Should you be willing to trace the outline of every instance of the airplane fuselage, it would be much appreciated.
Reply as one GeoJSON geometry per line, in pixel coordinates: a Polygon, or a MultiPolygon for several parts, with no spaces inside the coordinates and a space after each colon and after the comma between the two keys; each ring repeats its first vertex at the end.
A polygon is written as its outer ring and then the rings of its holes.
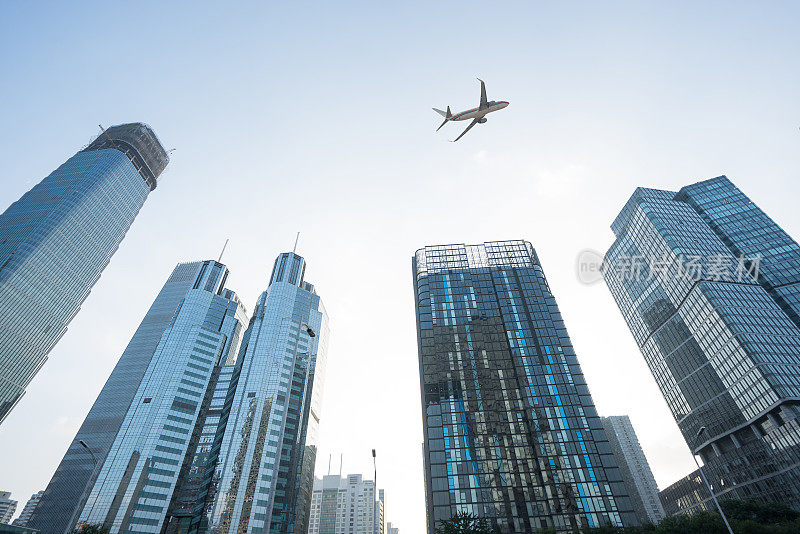
{"type": "Polygon", "coordinates": [[[470,109],[455,114],[449,119],[452,121],[457,121],[479,119],[490,113],[504,108],[508,106],[510,102],[504,101],[492,101],[488,103],[487,108],[481,109],[478,107],[470,109]]]}

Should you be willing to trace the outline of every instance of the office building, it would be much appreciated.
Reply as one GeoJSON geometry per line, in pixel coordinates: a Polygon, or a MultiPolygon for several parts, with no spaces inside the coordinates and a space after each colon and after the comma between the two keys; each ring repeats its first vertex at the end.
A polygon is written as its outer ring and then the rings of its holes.
{"type": "Polygon", "coordinates": [[[29,520],[34,509],[38,503],[43,493],[43,490],[34,494],[30,497],[19,516],[12,522],[14,526],[26,527],[29,520]]]}
{"type": "Polygon", "coordinates": [[[169,326],[179,305],[195,286],[201,271],[217,267],[208,262],[191,262],[177,265],[158,294],[121,356],[57,468],[33,513],[28,526],[41,530],[43,534],[62,534],[75,524],[76,514],[82,509],[97,474],[97,466],[103,464],[120,429],[124,418],[137,392],[164,333],[169,326]]]}
{"type": "Polygon", "coordinates": [[[611,226],[617,238],[605,256],[604,277],[691,451],[702,458],[705,473],[719,499],[755,498],[800,507],[800,354],[800,245],[724,176],[685,186],[678,192],[637,188],[611,226]]]}
{"type": "Polygon", "coordinates": [[[168,162],[167,154],[150,128],[139,123],[111,127],[8,207],[0,216],[0,424],[17,403],[32,379],[44,363],[49,352],[64,333],[119,245],[168,162]]]}
{"type": "Polygon", "coordinates": [[[383,490],[379,490],[378,499],[375,493],[375,485],[373,480],[364,480],[360,474],[351,474],[344,478],[337,475],[326,475],[321,479],[315,479],[311,507],[308,534],[384,534],[382,519],[384,508],[383,490]]]}
{"type": "Polygon", "coordinates": [[[429,534],[441,520],[449,519],[458,511],[471,512],[500,527],[503,533],[533,531],[549,527],[565,533],[584,527],[637,524],[635,515],[561,316],[538,257],[531,244],[525,241],[505,241],[471,245],[461,244],[421,248],[412,259],[417,320],[424,437],[424,461],[429,534]]]}
{"type": "MultiPolygon", "coordinates": [[[[43,532],[62,532],[71,523],[101,523],[114,534],[127,531],[176,533],[193,532],[276,532],[283,533],[306,532],[312,487],[328,331],[327,315],[313,286],[304,280],[305,260],[290,252],[277,258],[268,290],[262,294],[248,326],[244,310],[236,294],[224,287],[228,269],[214,261],[187,263],[176,267],[145,318],[103,391],[115,382],[122,392],[105,400],[101,394],[81,432],[75,442],[93,462],[79,495],[67,475],[56,476],[43,495],[43,504],[52,485],[69,499],[50,498],[48,510],[40,503],[33,516],[46,526],[45,512],[73,513],[56,527],[41,528],[43,532]],[[104,409],[114,418],[112,427],[102,426],[104,409]],[[111,443],[99,451],[98,444],[111,437],[111,443]],[[119,399],[124,393],[127,406],[123,411],[119,399]],[[110,430],[104,436],[97,428],[110,430]]],[[[75,471],[67,456],[59,468],[68,474],[75,471]]]]}
{"type": "Polygon", "coordinates": [[[716,511],[715,505],[704,482],[698,469],[687,475],[666,488],[658,494],[666,515],[673,515],[685,513],[691,513],[699,511],[716,511]]]}
{"type": "Polygon", "coordinates": [[[18,503],[16,500],[11,499],[11,492],[0,491],[0,524],[10,524],[16,510],[18,503]]]}
{"type": "Polygon", "coordinates": [[[242,369],[232,403],[230,419],[222,437],[222,446],[215,474],[218,489],[207,504],[207,521],[216,531],[228,533],[251,532],[302,534],[307,533],[316,457],[318,425],[321,415],[321,400],[329,331],[327,314],[313,285],[304,280],[306,264],[303,258],[293,253],[283,253],[276,259],[268,288],[259,298],[243,340],[240,354],[242,369]]]}
{"type": "Polygon", "coordinates": [[[387,522],[386,527],[386,534],[399,534],[399,529],[398,527],[394,527],[392,522],[387,522]]]}
{"type": "Polygon", "coordinates": [[[212,404],[222,366],[236,361],[247,318],[236,294],[224,287],[228,272],[224,265],[214,261],[203,261],[191,287],[179,304],[152,357],[116,437],[79,516],[79,523],[101,524],[115,534],[119,532],[160,533],[173,517],[175,524],[182,520],[190,524],[194,507],[175,506],[176,499],[182,495],[175,487],[180,483],[192,488],[204,474],[194,461],[198,449],[209,443],[204,434],[196,431],[219,419],[210,414],[207,405],[212,404]],[[176,508],[184,513],[172,516],[176,508]]]}
{"type": "Polygon", "coordinates": [[[638,520],[642,524],[658,524],[665,516],[663,508],[659,498],[659,491],[648,462],[628,416],[613,416],[601,418],[602,423],[607,437],[638,520]]]}

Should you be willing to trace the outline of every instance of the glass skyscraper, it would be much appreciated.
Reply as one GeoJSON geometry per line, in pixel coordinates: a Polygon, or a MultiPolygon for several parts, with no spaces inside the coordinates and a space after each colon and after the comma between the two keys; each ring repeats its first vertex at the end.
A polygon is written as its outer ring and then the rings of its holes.
{"type": "Polygon", "coordinates": [[[21,197],[0,215],[0,423],[20,399],[29,383],[44,363],[49,352],[65,331],[116,250],[150,192],[157,186],[157,179],[168,163],[168,156],[150,127],[139,123],[111,127],[21,197]]]}
{"type": "Polygon", "coordinates": [[[313,285],[304,280],[305,260],[294,253],[283,253],[276,259],[268,288],[259,298],[248,328],[245,332],[240,355],[242,369],[234,395],[228,424],[221,438],[221,449],[215,475],[218,490],[208,501],[207,520],[213,532],[307,534],[317,448],[317,437],[329,331],[327,314],[313,285]]]}
{"type": "Polygon", "coordinates": [[[65,532],[73,513],[81,523],[101,523],[113,532],[192,533],[307,533],[328,330],[327,316],[313,286],[304,280],[305,261],[293,252],[277,257],[268,289],[261,295],[249,324],[238,296],[224,287],[228,269],[214,260],[178,265],[158,296],[105,387],[94,407],[33,515],[44,534],[65,532]],[[115,390],[106,391],[113,382],[124,395],[128,405],[110,401],[115,390]]]}
{"type": "Polygon", "coordinates": [[[218,391],[216,387],[225,363],[235,363],[247,319],[245,312],[235,293],[223,288],[228,270],[216,261],[203,262],[192,287],[181,301],[169,325],[163,333],[126,415],[80,515],[80,522],[99,523],[115,532],[160,533],[168,512],[175,508],[185,512],[186,522],[190,524],[199,492],[188,491],[190,506],[170,506],[171,502],[182,494],[174,492],[179,481],[186,487],[184,491],[200,487],[204,478],[205,456],[196,461],[198,451],[214,439],[194,430],[220,421],[219,416],[208,412],[215,397],[224,401],[227,391],[218,391]]]}
{"type": "Polygon", "coordinates": [[[638,188],[611,226],[617,238],[605,256],[605,279],[658,384],[690,449],[702,458],[710,484],[719,498],[756,498],[800,507],[800,348],[800,246],[724,176],[688,185],[677,192],[638,188]]]}
{"type": "Polygon", "coordinates": [[[567,532],[586,526],[636,524],[636,518],[559,311],[533,246],[525,241],[503,241],[472,245],[461,244],[421,248],[412,259],[417,318],[424,438],[424,457],[428,532],[459,511],[476,514],[499,526],[502,532],[531,532],[545,527],[567,532]]]}
{"type": "Polygon", "coordinates": [[[194,286],[205,262],[190,262],[176,266],[138,327],[61,461],[33,513],[29,526],[41,530],[43,534],[62,534],[70,525],[75,510],[82,507],[96,475],[95,463],[102,465],[114,441],[164,332],[168,328],[179,305],[194,286]],[[88,450],[81,445],[81,441],[86,444],[88,450]]]}

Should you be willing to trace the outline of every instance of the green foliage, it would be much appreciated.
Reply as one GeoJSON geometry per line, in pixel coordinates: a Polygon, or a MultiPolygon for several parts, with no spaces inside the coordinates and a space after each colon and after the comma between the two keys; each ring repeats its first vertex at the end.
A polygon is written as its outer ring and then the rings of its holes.
{"type": "MultiPolygon", "coordinates": [[[[728,500],[720,503],[728,519],[735,534],[793,534],[800,533],[800,513],[784,505],[773,503],[765,504],[751,500],[728,500]]],[[[729,534],[720,514],[716,512],[698,512],[693,514],[666,517],[658,526],[650,525],[623,528],[611,527],[587,528],[582,532],[590,534],[729,534]]]]}
{"type": "Polygon", "coordinates": [[[772,525],[778,525],[800,519],[800,513],[783,504],[777,503],[773,503],[763,504],[753,499],[745,500],[730,500],[722,501],[720,504],[725,514],[729,520],[744,521],[752,521],[759,524],[772,525]]]}
{"type": "MultiPolygon", "coordinates": [[[[735,534],[800,534],[800,512],[782,504],[772,503],[764,504],[749,498],[748,500],[727,500],[720,503],[728,519],[735,534]]],[[[729,534],[720,514],[716,512],[698,512],[688,515],[667,516],[658,526],[650,524],[636,527],[615,527],[609,526],[586,528],[581,531],[586,534],[729,534]]],[[[486,519],[467,513],[458,513],[449,520],[441,521],[434,533],[439,534],[497,534],[501,531],[496,527],[492,527],[486,519]]],[[[535,532],[539,534],[556,534],[556,530],[544,529],[535,532]]]]}
{"type": "Polygon", "coordinates": [[[85,523],[76,528],[73,532],[75,534],[109,534],[110,530],[108,527],[105,527],[100,524],[87,524],[85,523]]]}
{"type": "Polygon", "coordinates": [[[473,514],[464,512],[458,512],[448,520],[441,520],[435,530],[435,534],[492,534],[499,533],[499,529],[490,526],[489,522],[485,519],[473,514]]]}

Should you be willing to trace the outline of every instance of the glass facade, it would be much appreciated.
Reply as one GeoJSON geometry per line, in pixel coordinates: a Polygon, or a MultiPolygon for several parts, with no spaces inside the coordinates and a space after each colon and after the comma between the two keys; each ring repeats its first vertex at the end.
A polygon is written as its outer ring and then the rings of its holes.
{"type": "Polygon", "coordinates": [[[228,423],[221,438],[221,449],[215,475],[218,489],[208,501],[207,523],[212,532],[285,533],[306,534],[308,527],[326,355],[329,331],[327,314],[312,284],[304,281],[305,263],[304,258],[292,253],[283,253],[276,260],[268,289],[261,295],[243,340],[240,355],[242,368],[232,402],[228,423]]]}
{"type": "Polygon", "coordinates": [[[797,506],[800,501],[800,328],[800,246],[724,176],[686,186],[677,192],[638,188],[611,226],[617,237],[605,257],[604,277],[691,450],[701,456],[707,467],[704,471],[719,498],[757,498],[797,506]]]}
{"type": "Polygon", "coordinates": [[[176,266],[138,327],[57,468],[30,520],[29,526],[39,529],[44,534],[62,534],[70,525],[75,510],[82,507],[95,476],[95,458],[98,464],[103,463],[114,441],[164,332],[168,327],[179,305],[193,287],[204,262],[190,262],[176,266]],[[80,445],[79,441],[86,443],[92,454],[80,445]]]}
{"type": "Polygon", "coordinates": [[[49,352],[63,334],[125,235],[168,161],[166,153],[149,127],[138,123],[111,127],[88,147],[71,158],[6,209],[0,216],[0,423],[20,399],[29,383],[44,363],[49,352]]]}
{"type": "Polygon", "coordinates": [[[460,244],[419,249],[412,260],[416,303],[424,437],[424,458],[428,533],[432,533],[436,524],[462,510],[487,518],[504,532],[529,532],[548,527],[567,533],[585,526],[636,524],[636,518],[559,311],[533,247],[527,241],[501,241],[468,246],[460,244]]]}
{"type": "Polygon", "coordinates": [[[79,523],[100,523],[112,532],[162,533],[168,510],[192,512],[194,508],[180,505],[196,496],[192,490],[199,486],[197,460],[207,439],[202,430],[214,420],[206,407],[213,398],[223,365],[236,359],[247,315],[234,292],[223,289],[228,269],[215,261],[202,262],[192,287],[181,301],[169,325],[162,336],[80,515],[79,523]],[[174,492],[179,481],[183,483],[183,491],[174,492]]]}
{"type": "Polygon", "coordinates": [[[301,257],[289,252],[277,258],[268,290],[261,295],[250,323],[236,294],[224,287],[228,272],[224,265],[211,261],[178,264],[140,326],[43,496],[34,516],[43,533],[63,533],[76,509],[80,522],[104,524],[112,532],[179,534],[256,532],[307,533],[328,332],[327,315],[312,285],[304,281],[305,262],[301,257]],[[88,452],[77,440],[87,443],[88,452]]]}
{"type": "Polygon", "coordinates": [[[672,484],[660,492],[659,495],[662,505],[667,515],[673,515],[683,513],[699,511],[716,511],[716,507],[700,474],[699,470],[696,470],[672,484]]]}

